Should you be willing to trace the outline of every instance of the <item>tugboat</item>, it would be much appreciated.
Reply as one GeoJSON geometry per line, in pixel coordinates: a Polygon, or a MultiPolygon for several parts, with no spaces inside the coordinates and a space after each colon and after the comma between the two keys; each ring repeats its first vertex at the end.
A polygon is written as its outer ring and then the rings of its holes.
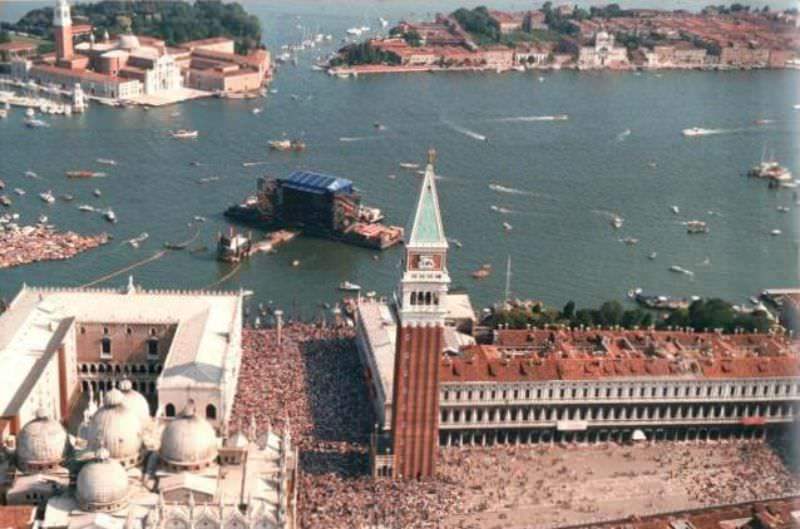
{"type": "Polygon", "coordinates": [[[219,234],[217,245],[217,259],[224,262],[239,262],[250,254],[252,245],[250,237],[245,237],[244,235],[238,234],[231,228],[227,235],[219,234]]]}

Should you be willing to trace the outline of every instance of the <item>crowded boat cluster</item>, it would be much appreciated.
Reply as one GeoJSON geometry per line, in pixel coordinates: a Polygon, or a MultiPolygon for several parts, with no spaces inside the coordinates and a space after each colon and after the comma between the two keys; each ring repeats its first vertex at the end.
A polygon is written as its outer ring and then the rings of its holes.
{"type": "Polygon", "coordinates": [[[108,234],[104,233],[86,236],[71,231],[59,232],[47,225],[39,224],[32,226],[19,226],[15,224],[4,224],[0,230],[0,268],[7,268],[42,261],[68,259],[80,253],[107,243],[110,238],[108,234]]]}

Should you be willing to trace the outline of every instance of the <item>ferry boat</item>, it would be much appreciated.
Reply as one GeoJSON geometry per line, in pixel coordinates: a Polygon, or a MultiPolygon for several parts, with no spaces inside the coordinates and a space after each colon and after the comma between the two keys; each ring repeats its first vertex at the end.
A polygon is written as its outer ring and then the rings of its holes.
{"type": "Polygon", "coordinates": [[[353,283],[349,281],[343,281],[338,285],[338,289],[342,291],[359,291],[361,290],[361,286],[357,284],[353,283]]]}
{"type": "Polygon", "coordinates": [[[299,152],[305,150],[306,144],[302,140],[298,139],[293,139],[291,140],[273,140],[268,142],[270,148],[273,150],[284,152],[290,151],[295,152],[299,152]]]}
{"type": "Polygon", "coordinates": [[[180,129],[176,131],[170,131],[170,135],[174,138],[179,139],[194,139],[198,137],[199,131],[195,130],[180,129]]]}
{"type": "Polygon", "coordinates": [[[687,232],[690,234],[701,234],[708,233],[709,230],[706,222],[698,220],[692,220],[687,222],[686,221],[687,232]]]}
{"type": "Polygon", "coordinates": [[[45,202],[49,204],[51,204],[55,202],[55,198],[52,193],[52,191],[47,191],[39,194],[39,197],[45,202]]]}
{"type": "Polygon", "coordinates": [[[689,137],[709,135],[714,133],[713,129],[708,129],[697,127],[690,128],[684,129],[682,131],[683,136],[689,137]]]}
{"type": "Polygon", "coordinates": [[[217,259],[224,262],[239,262],[250,254],[252,245],[250,238],[235,232],[232,227],[228,234],[219,234],[217,244],[217,259]]]}

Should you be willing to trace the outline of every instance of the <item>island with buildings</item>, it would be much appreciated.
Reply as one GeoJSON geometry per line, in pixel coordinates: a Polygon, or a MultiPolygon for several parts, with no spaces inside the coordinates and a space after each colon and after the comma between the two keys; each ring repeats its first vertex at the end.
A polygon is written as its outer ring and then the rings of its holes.
{"type": "Polygon", "coordinates": [[[389,35],[345,46],[328,63],[328,73],[345,77],[352,74],[454,70],[503,72],[515,70],[568,68],[580,70],[683,69],[800,68],[800,30],[797,10],[772,11],[768,8],[756,10],[741,5],[708,7],[697,13],[656,9],[622,9],[616,4],[586,9],[572,5],[554,6],[547,1],[541,9],[516,12],[498,11],[481,6],[473,9],[461,8],[449,14],[438,14],[432,22],[401,22],[390,30],[389,35]]]}
{"type": "MultiPolygon", "coordinates": [[[[111,24],[103,18],[94,24],[95,17],[73,19],[71,7],[66,0],[58,0],[54,10],[41,10],[36,18],[29,14],[18,23],[5,28],[7,42],[0,45],[0,56],[5,62],[3,66],[10,84],[33,83],[62,95],[71,94],[77,86],[90,99],[113,105],[139,105],[158,106],[206,96],[240,97],[260,94],[271,75],[270,53],[260,46],[260,30],[256,19],[257,34],[248,38],[222,35],[192,40],[179,40],[194,33],[166,15],[159,26],[142,25],[147,34],[134,34],[140,17],[117,15],[111,24]],[[48,22],[53,27],[45,34],[53,39],[52,51],[29,38],[45,33],[48,22]],[[165,32],[154,31],[153,27],[168,28],[165,32]],[[16,39],[17,31],[25,40],[16,39]],[[51,22],[46,21],[52,11],[51,22]]],[[[112,7],[120,5],[108,1],[97,6],[108,4],[112,7]]],[[[198,5],[217,4],[213,2],[202,2],[198,5]]]]}

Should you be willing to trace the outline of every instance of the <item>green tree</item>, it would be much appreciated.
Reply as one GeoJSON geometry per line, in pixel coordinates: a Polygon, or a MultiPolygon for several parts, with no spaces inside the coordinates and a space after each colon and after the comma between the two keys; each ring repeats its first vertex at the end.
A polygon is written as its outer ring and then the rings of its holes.
{"type": "Polygon", "coordinates": [[[565,319],[570,320],[574,317],[575,313],[575,302],[570,299],[565,305],[562,311],[561,316],[565,319]]]}
{"type": "Polygon", "coordinates": [[[609,301],[602,304],[598,312],[598,319],[597,324],[607,326],[619,325],[622,321],[624,309],[619,301],[609,301]]]}

